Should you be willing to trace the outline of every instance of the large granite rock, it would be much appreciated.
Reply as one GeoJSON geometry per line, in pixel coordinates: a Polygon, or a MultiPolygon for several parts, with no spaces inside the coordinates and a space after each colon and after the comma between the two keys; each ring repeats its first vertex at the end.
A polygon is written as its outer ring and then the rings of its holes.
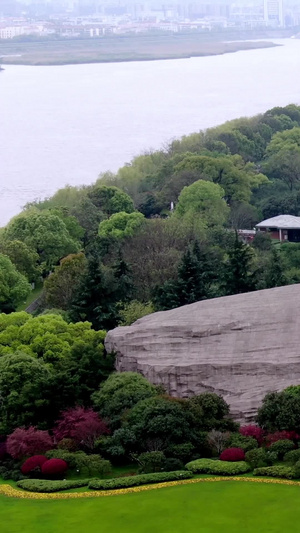
{"type": "Polygon", "coordinates": [[[120,371],[138,371],[155,384],[162,384],[172,396],[187,397],[207,391],[215,392],[223,396],[230,406],[232,414],[237,420],[244,421],[252,420],[266,393],[270,391],[279,391],[292,384],[300,384],[300,284],[209,300],[146,316],[128,327],[119,327],[109,332],[106,339],[106,349],[117,353],[116,368],[120,371]]]}

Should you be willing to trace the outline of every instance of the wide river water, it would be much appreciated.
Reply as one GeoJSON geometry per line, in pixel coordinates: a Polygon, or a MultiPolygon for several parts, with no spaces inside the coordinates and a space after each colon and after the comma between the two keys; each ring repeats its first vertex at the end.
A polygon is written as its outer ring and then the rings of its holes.
{"type": "Polygon", "coordinates": [[[272,107],[295,103],[300,104],[300,40],[280,41],[284,46],[209,57],[160,61],[42,67],[20,66],[6,66],[0,77],[0,226],[4,225],[27,202],[48,196],[67,184],[76,185],[92,183],[105,170],[115,170],[143,151],[159,148],[172,139],[241,116],[251,116],[272,107]]]}

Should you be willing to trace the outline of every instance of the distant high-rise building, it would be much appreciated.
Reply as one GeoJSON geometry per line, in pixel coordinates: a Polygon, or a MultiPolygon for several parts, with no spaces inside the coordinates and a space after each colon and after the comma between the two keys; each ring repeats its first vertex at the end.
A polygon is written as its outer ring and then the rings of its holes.
{"type": "Polygon", "coordinates": [[[266,25],[271,26],[277,26],[284,27],[283,4],[283,0],[264,0],[264,18],[266,25]]]}

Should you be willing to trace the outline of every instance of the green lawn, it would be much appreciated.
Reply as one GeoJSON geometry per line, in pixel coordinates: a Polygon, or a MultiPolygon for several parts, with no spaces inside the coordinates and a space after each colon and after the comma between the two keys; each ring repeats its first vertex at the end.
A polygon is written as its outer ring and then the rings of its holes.
{"type": "Polygon", "coordinates": [[[42,284],[37,284],[37,285],[29,294],[26,300],[23,302],[18,306],[16,311],[23,311],[35,300],[40,296],[42,292],[43,286],[42,284]]]}
{"type": "Polygon", "coordinates": [[[226,481],[220,482],[198,484],[175,487],[119,496],[49,501],[20,500],[11,498],[0,497],[0,515],[1,533],[157,533],[283,533],[296,530],[300,517],[300,508],[299,503],[300,487],[277,485],[226,481]]]}

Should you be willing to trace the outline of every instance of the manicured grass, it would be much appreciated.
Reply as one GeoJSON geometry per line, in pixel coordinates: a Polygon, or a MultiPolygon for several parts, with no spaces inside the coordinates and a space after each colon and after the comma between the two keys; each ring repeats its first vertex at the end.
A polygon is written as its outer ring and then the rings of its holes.
{"type": "Polygon", "coordinates": [[[37,284],[37,285],[29,294],[26,300],[20,304],[17,308],[17,312],[26,310],[27,307],[40,296],[42,292],[43,286],[42,284],[37,284]]]}
{"type": "Polygon", "coordinates": [[[278,533],[294,531],[300,518],[300,509],[299,502],[300,488],[293,486],[226,481],[174,487],[126,495],[75,500],[37,501],[0,497],[0,515],[1,533],[88,533],[195,533],[241,533],[278,533]]]}

